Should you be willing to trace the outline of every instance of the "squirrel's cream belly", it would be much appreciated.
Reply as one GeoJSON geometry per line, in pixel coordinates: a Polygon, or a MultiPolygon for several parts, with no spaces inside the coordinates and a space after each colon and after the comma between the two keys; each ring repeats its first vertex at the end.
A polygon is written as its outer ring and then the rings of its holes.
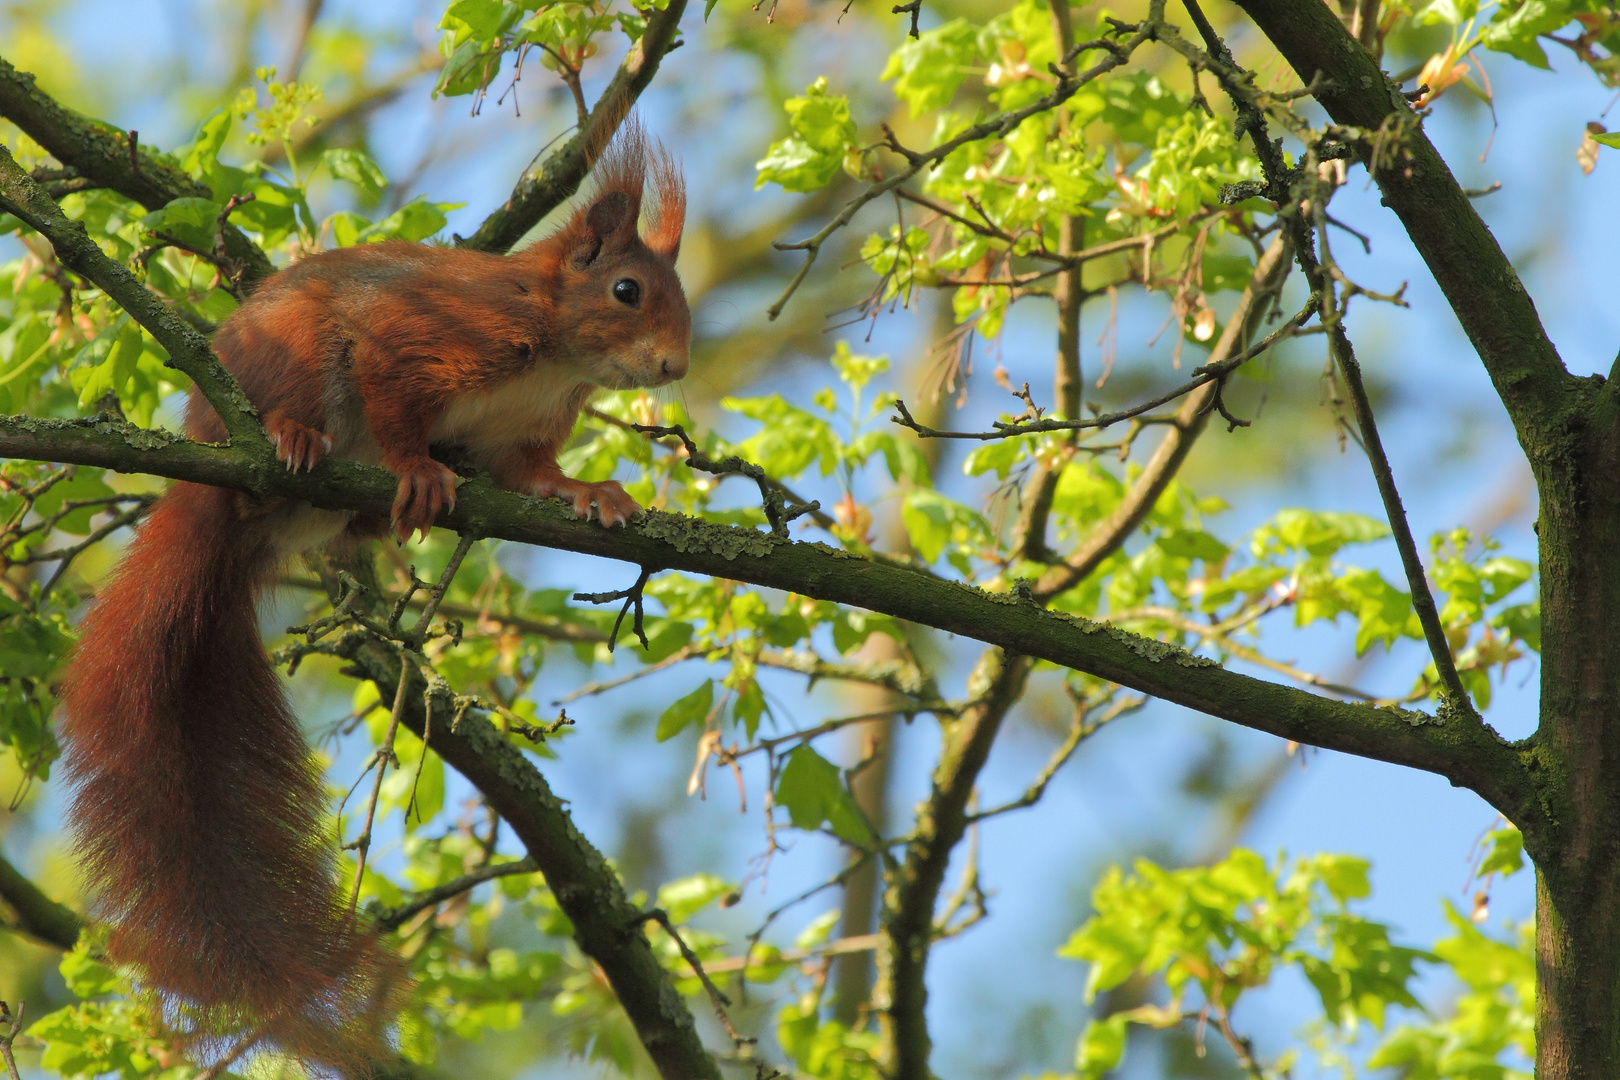
{"type": "Polygon", "coordinates": [[[487,391],[457,395],[430,431],[430,443],[454,443],[464,446],[477,457],[495,456],[515,446],[566,438],[580,407],[593,388],[580,369],[573,366],[539,361],[523,373],[487,391]]]}

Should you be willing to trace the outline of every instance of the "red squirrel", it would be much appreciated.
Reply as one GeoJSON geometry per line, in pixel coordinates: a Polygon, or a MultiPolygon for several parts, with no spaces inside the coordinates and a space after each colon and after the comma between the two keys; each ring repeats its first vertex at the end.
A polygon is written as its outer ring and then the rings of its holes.
{"type": "MultiPolygon", "coordinates": [[[[351,1059],[375,1052],[403,982],[401,965],[375,935],[357,923],[337,882],[322,778],[258,636],[256,603],[286,556],[339,536],[382,535],[383,522],[190,483],[176,483],[157,503],[85,616],[63,687],[62,736],[72,832],[111,934],[109,954],[206,1028],[242,1027],[311,1062],[351,1059]]],[[[595,509],[604,526],[621,525],[640,509],[617,482],[584,483],[562,475],[555,457],[596,389],[653,388],[683,377],[689,364],[690,311],[674,267],[684,222],[684,185],[672,160],[629,119],[595,166],[596,190],[560,230],[510,257],[394,241],[312,254],[268,279],[214,334],[213,347],[259,411],[281,461],[290,469],[310,469],[328,454],[382,465],[398,478],[391,528],[403,540],[455,505],[455,474],[428,455],[433,444],[456,444],[506,489],[565,498],[579,517],[595,509]],[[651,194],[647,235],[639,229],[644,188],[651,194]]],[[[226,432],[210,406],[193,391],[185,427],[193,438],[219,442],[226,432]]]]}

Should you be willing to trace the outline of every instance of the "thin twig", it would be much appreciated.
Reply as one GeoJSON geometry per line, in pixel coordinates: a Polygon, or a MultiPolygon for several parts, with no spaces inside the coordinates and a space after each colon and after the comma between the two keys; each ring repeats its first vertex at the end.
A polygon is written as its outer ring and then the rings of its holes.
{"type": "Polygon", "coordinates": [[[919,38],[919,23],[921,0],[908,0],[910,2],[894,5],[891,14],[909,13],[910,19],[909,36],[914,39],[919,38]]]}
{"type": "Polygon", "coordinates": [[[679,439],[686,453],[685,462],[688,467],[715,475],[742,475],[754,480],[760,492],[762,507],[773,534],[785,539],[788,535],[786,526],[797,518],[821,509],[819,500],[787,507],[783,486],[768,475],[761,466],[733,455],[717,462],[704,456],[680,424],[666,426],[631,424],[632,429],[654,438],[674,437],[679,439]]]}
{"type": "Polygon", "coordinates": [[[779,251],[800,250],[806,254],[799,268],[777,300],[767,310],[768,319],[774,321],[804,280],[826,240],[849,223],[863,206],[899,187],[930,165],[943,161],[959,147],[991,137],[1006,137],[1028,118],[1060,106],[1086,84],[1126,63],[1135,49],[1154,37],[1163,25],[1164,0],[1151,0],[1148,19],[1126,30],[1132,36],[1125,42],[1102,39],[1078,43],[1072,51],[1074,55],[1061,58],[1066,65],[1086,50],[1103,50],[1109,55],[1084,72],[1071,76],[1059,69],[1055,90],[1023,107],[990,118],[966,128],[955,137],[909,158],[907,166],[859,193],[817,233],[801,242],[775,244],[779,251]]]}
{"type": "Polygon", "coordinates": [[[609,603],[618,600],[624,601],[608,639],[609,652],[614,650],[619,631],[627,613],[634,608],[633,631],[644,649],[651,648],[644,629],[644,590],[653,572],[653,566],[642,565],[636,583],[627,589],[596,593],[573,593],[574,600],[596,604],[609,603]]]}
{"type": "Polygon", "coordinates": [[[21,1028],[26,1002],[19,1000],[15,1014],[12,1013],[7,1003],[0,999],[0,1022],[10,1025],[5,1033],[0,1035],[0,1058],[3,1058],[11,1080],[21,1080],[14,1056],[13,1043],[21,1028]]]}
{"type": "Polygon", "coordinates": [[[683,958],[699,979],[708,995],[718,1019],[732,1041],[739,1048],[753,1044],[756,1040],[741,1036],[733,1025],[726,1011],[731,1004],[730,1000],[716,985],[705,971],[701,961],[676,930],[667,913],[660,908],[655,908],[642,914],[641,921],[655,921],[660,924],[676,945],[683,958]]]}
{"type": "Polygon", "coordinates": [[[1313,295],[1305,307],[1257,344],[1228,359],[1196,369],[1192,379],[1180,386],[1134,407],[1084,420],[1047,419],[1018,423],[996,422],[994,431],[972,432],[935,429],[915,422],[902,400],[897,400],[895,406],[900,415],[889,418],[892,422],[915,431],[922,438],[944,438],[988,441],[1028,434],[1093,428],[1104,429],[1117,423],[1137,417],[1210,383],[1224,378],[1243,364],[1269,350],[1286,337],[1293,336],[1318,310],[1317,298],[1313,295]]]}
{"type": "Polygon", "coordinates": [[[1349,390],[1363,442],[1400,556],[1411,593],[1411,599],[1447,697],[1453,707],[1478,719],[1470,696],[1463,685],[1430,588],[1374,417],[1352,346],[1341,322],[1336,319],[1329,330],[1329,342],[1349,390]]]}
{"type": "Polygon", "coordinates": [[[429,631],[429,625],[454,577],[477,537],[470,533],[463,533],[451,558],[430,594],[421,614],[412,630],[410,646],[419,651],[429,631]]]}
{"type": "Polygon", "coordinates": [[[350,905],[351,914],[356,908],[368,857],[376,811],[387,764],[394,760],[393,745],[403,713],[412,665],[403,653],[400,658],[400,673],[388,727],[383,740],[372,759],[371,766],[375,768],[373,783],[364,817],[364,826],[359,836],[353,841],[344,845],[344,849],[357,851],[356,868],[352,889],[350,905]]]}
{"type": "Polygon", "coordinates": [[[421,912],[469,891],[486,882],[504,877],[535,873],[539,869],[532,856],[518,861],[487,866],[420,893],[395,908],[374,910],[374,920],[379,930],[385,932],[395,930],[421,912]]]}
{"type": "MultiPolygon", "coordinates": [[[[394,744],[404,711],[410,677],[415,665],[412,658],[419,657],[433,615],[476,537],[469,533],[463,533],[452,556],[430,594],[421,614],[399,650],[400,672],[388,728],[373,758],[375,773],[361,834],[344,848],[357,851],[356,868],[350,904],[351,913],[356,909],[369,853],[380,790],[389,763],[398,764],[394,744]]],[[[414,594],[417,584],[413,569],[404,599],[414,594]]],[[[397,604],[390,626],[396,626],[404,609],[403,604],[397,604]]],[[[425,760],[428,750],[425,730],[421,754],[425,760]]],[[[414,801],[414,786],[410,800],[414,801]]]]}
{"type": "Polygon", "coordinates": [[[264,1038],[265,1032],[262,1028],[250,1031],[235,1043],[221,1059],[196,1075],[195,1080],[215,1080],[224,1074],[227,1069],[238,1060],[254,1045],[264,1038]]]}
{"type": "Polygon", "coordinates": [[[1081,743],[1113,720],[1141,708],[1147,701],[1146,696],[1134,695],[1120,699],[1094,722],[1087,722],[1089,708],[1085,703],[1077,702],[1074,719],[1064,740],[1053,753],[1039,774],[1020,797],[987,810],[970,813],[967,819],[970,825],[992,817],[1036,804],[1043,796],[1052,779],[1070,758],[1081,743]]]}
{"type": "Polygon", "coordinates": [[[551,704],[561,706],[584,697],[600,694],[620,687],[675,666],[706,651],[692,646],[685,646],[664,659],[619,677],[584,684],[555,700],[551,704]]]}

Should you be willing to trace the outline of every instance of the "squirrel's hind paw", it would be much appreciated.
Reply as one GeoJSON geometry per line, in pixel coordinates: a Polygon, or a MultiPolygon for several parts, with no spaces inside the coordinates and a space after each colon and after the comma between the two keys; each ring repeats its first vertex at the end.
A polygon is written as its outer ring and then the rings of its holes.
{"type": "Polygon", "coordinates": [[[559,473],[555,475],[543,475],[531,484],[530,492],[539,497],[559,497],[570,504],[575,517],[590,518],[593,502],[601,522],[606,527],[625,524],[643,510],[616,481],[586,482],[564,476],[559,473]]]}
{"type": "Polygon", "coordinates": [[[403,468],[392,469],[399,478],[397,493],[392,509],[391,524],[396,535],[402,543],[419,531],[425,539],[441,510],[454,510],[456,477],[450,469],[432,459],[423,459],[403,468]]]}

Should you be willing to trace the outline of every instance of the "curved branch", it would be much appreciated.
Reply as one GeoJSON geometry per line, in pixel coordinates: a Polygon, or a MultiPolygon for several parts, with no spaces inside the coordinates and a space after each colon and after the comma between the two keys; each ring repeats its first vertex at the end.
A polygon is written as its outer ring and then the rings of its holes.
{"type": "Polygon", "coordinates": [[[928,1080],[931,1042],[926,1015],[926,965],[937,933],[933,914],[952,854],[970,824],[968,806],[977,781],[1005,717],[1022,693],[1032,662],[1029,656],[1010,653],[1004,648],[992,648],[982,656],[968,682],[979,696],[946,731],[941,757],[934,771],[929,797],[921,803],[902,867],[894,876],[884,899],[883,933],[885,941],[879,955],[888,1001],[883,1015],[893,1052],[895,1080],[928,1080]]]}
{"type": "MultiPolygon", "coordinates": [[[[442,517],[439,525],[486,536],[586,553],[644,566],[681,570],[755,584],[887,614],[1085,672],[1219,718],[1291,740],[1434,772],[1478,793],[1527,832],[1545,820],[1536,785],[1517,748],[1482,724],[1458,722],[1416,711],[1337,701],[1232,671],[1175,647],[1101,623],[1052,612],[1013,594],[997,594],[873,561],[819,544],[789,541],[756,531],[651,510],[622,530],[574,519],[559,501],[533,499],[496,488],[486,477],[463,483],[454,512],[442,517]]],[[[396,479],[381,469],[328,458],[308,474],[263,467],[257,454],[238,447],[205,445],[105,418],[70,421],[0,416],[0,456],[71,462],[224,486],[266,497],[293,497],[325,509],[383,513],[392,505],[396,479]]]]}
{"type": "Polygon", "coordinates": [[[548,156],[537,173],[525,173],[504,205],[489,215],[472,236],[461,241],[462,246],[485,251],[505,253],[554,208],[573,195],[589,171],[597,155],[654,76],[663,58],[680,44],[676,35],[687,0],[669,0],[668,6],[651,14],[640,39],[635,42],[577,134],[556,152],[548,156]]]}
{"type": "MultiPolygon", "coordinates": [[[[1048,600],[1084,580],[1138,528],[1178,471],[1204,427],[1220,383],[1211,380],[1190,393],[1176,413],[1164,438],[1116,509],[1085,536],[1077,548],[1036,582],[1033,593],[1038,600],[1048,600]]],[[[1242,345],[1281,286],[1288,264],[1286,242],[1279,237],[1261,255],[1250,282],[1210,356],[1210,367],[1223,363],[1242,345]]]]}
{"type": "Polygon", "coordinates": [[[6,859],[0,856],[0,899],[13,910],[17,918],[6,927],[45,944],[64,950],[73,949],[85,920],[72,909],[50,898],[6,859]]]}
{"type": "Polygon", "coordinates": [[[1236,0],[1241,7],[1282,54],[1336,123],[1361,129],[1359,137],[1383,148],[1368,165],[1383,194],[1383,200],[1396,214],[1436,280],[1481,359],[1534,462],[1544,455],[1531,429],[1558,422],[1578,381],[1567,372],[1514,268],[1421,127],[1420,118],[1367,50],[1358,44],[1326,4],[1285,0],[1236,0]]]}
{"type": "MultiPolygon", "coordinates": [[[[565,806],[536,767],[486,719],[469,713],[458,718],[448,702],[436,696],[431,725],[424,705],[426,685],[419,671],[412,668],[404,694],[401,721],[479,789],[524,845],[570,922],[579,947],[599,965],[664,1080],[721,1080],[717,1064],[703,1046],[689,1012],[642,930],[645,914],[631,902],[621,881],[601,853],[577,830],[565,806]]],[[[358,632],[339,638],[338,649],[352,662],[353,672],[389,692],[401,685],[399,656],[385,644],[358,632]]]]}
{"type": "MultiPolygon", "coordinates": [[[[21,71],[0,57],[0,112],[65,166],[99,186],[109,188],[153,211],[180,197],[213,198],[211,190],[123,131],[65,108],[37,87],[35,75],[21,71]]],[[[265,253],[232,225],[222,227],[227,257],[243,266],[241,282],[249,288],[275,270],[265,253]]]]}

